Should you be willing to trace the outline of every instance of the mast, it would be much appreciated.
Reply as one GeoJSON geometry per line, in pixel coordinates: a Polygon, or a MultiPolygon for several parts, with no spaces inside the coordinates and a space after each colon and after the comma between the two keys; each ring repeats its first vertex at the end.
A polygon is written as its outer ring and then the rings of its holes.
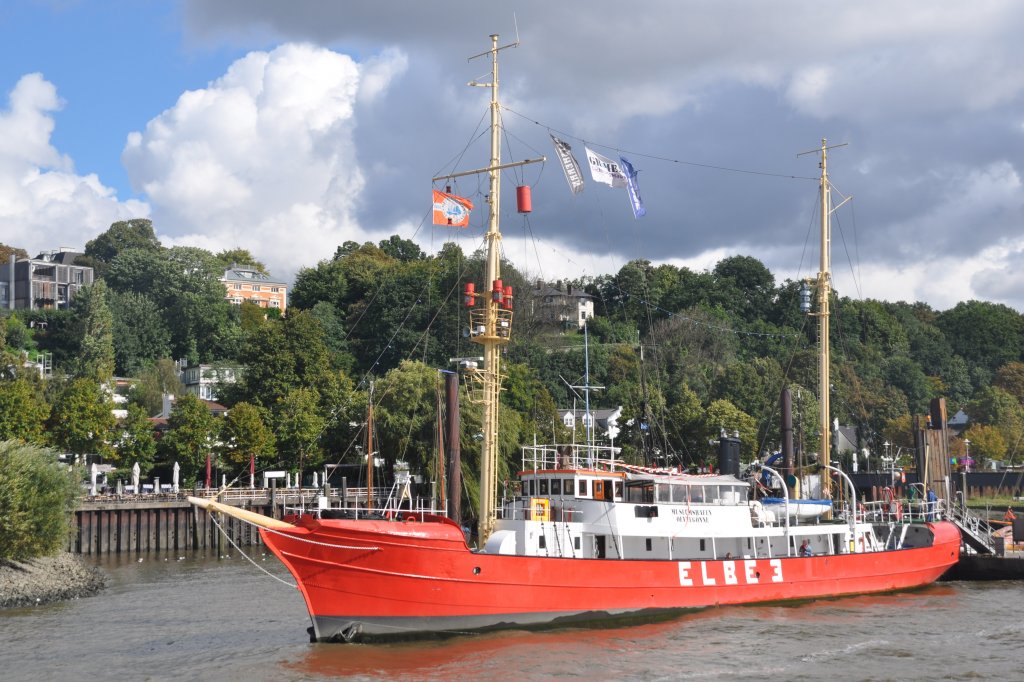
{"type": "MultiPolygon", "coordinates": [[[[830,187],[827,171],[827,139],[822,137],[821,146],[820,212],[821,216],[820,253],[820,266],[817,281],[819,327],[819,389],[821,448],[821,462],[824,467],[830,466],[831,443],[830,401],[830,339],[829,304],[831,284],[830,247],[830,187]]],[[[831,478],[827,473],[822,476],[822,495],[828,500],[831,496],[831,478]]]]}
{"type": "Polygon", "coordinates": [[[478,545],[482,546],[493,531],[496,519],[497,495],[498,417],[501,386],[501,348],[510,341],[512,314],[512,289],[502,283],[500,268],[501,233],[499,223],[500,201],[500,171],[506,168],[544,161],[545,157],[501,165],[498,53],[505,48],[518,46],[518,42],[498,47],[498,34],[491,34],[491,50],[474,56],[469,59],[490,55],[492,64],[491,83],[469,82],[470,86],[489,87],[491,91],[490,109],[491,133],[490,163],[486,168],[435,177],[434,181],[486,172],[489,177],[488,207],[489,211],[488,230],[485,236],[487,247],[486,282],[490,289],[476,293],[474,283],[466,283],[465,300],[466,306],[477,306],[470,310],[470,332],[472,341],[484,347],[484,366],[482,370],[467,367],[467,376],[475,384],[477,400],[483,404],[483,437],[480,460],[480,496],[478,520],[478,545]]]}
{"type": "Polygon", "coordinates": [[[374,418],[373,413],[373,382],[370,382],[368,407],[367,418],[367,501],[367,510],[373,510],[373,488],[374,484],[373,477],[374,464],[373,445],[374,418]]]}
{"type": "MultiPolygon", "coordinates": [[[[831,188],[827,168],[827,153],[829,149],[845,146],[845,142],[829,148],[826,138],[822,138],[820,149],[800,154],[820,154],[820,166],[821,170],[819,190],[820,200],[820,266],[816,281],[817,301],[817,313],[811,313],[819,318],[819,357],[818,361],[819,377],[819,394],[820,464],[824,467],[830,467],[831,443],[830,394],[830,345],[829,334],[830,326],[831,260],[830,256],[831,238],[831,215],[840,206],[849,201],[850,197],[845,198],[839,206],[832,207],[831,196],[831,188]]],[[[822,497],[831,498],[831,478],[827,474],[821,478],[822,497]]]]}

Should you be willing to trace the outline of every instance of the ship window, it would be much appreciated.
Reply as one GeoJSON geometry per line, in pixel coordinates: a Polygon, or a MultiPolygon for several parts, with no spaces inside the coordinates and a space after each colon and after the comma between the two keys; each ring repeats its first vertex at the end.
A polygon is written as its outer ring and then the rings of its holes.
{"type": "Polygon", "coordinates": [[[700,539],[700,551],[704,553],[706,546],[706,540],[704,539],[700,539]]]}
{"type": "Polygon", "coordinates": [[[690,489],[690,501],[699,503],[704,502],[704,494],[703,487],[699,486],[692,486],[690,489]]]}
{"type": "Polygon", "coordinates": [[[551,489],[551,495],[561,495],[561,479],[554,479],[550,481],[551,489]]]}
{"type": "Polygon", "coordinates": [[[623,485],[622,481],[613,481],[614,491],[614,497],[617,499],[621,499],[623,495],[623,485]]]}
{"type": "Polygon", "coordinates": [[[540,535],[538,539],[538,546],[541,550],[546,548],[546,536],[544,535],[540,535]]]}
{"type": "Polygon", "coordinates": [[[672,490],[677,486],[662,483],[654,487],[658,494],[658,502],[672,502],[672,490]]]}
{"type": "Polygon", "coordinates": [[[581,538],[578,536],[574,538],[574,547],[577,551],[581,549],[581,538]]]}
{"type": "Polygon", "coordinates": [[[524,482],[524,489],[525,495],[529,496],[533,495],[533,483],[534,483],[533,479],[529,479],[524,482]]]}
{"type": "Polygon", "coordinates": [[[645,539],[646,551],[649,551],[648,552],[652,551],[652,540],[651,538],[647,538],[645,539]]]}
{"type": "Polygon", "coordinates": [[[577,497],[588,497],[588,480],[584,479],[578,480],[578,486],[577,497]]]}
{"type": "Polygon", "coordinates": [[[563,489],[565,495],[573,495],[575,486],[573,479],[565,479],[563,483],[563,489]]]}
{"type": "Polygon", "coordinates": [[[548,495],[548,479],[541,479],[539,482],[539,495],[548,495]]]}

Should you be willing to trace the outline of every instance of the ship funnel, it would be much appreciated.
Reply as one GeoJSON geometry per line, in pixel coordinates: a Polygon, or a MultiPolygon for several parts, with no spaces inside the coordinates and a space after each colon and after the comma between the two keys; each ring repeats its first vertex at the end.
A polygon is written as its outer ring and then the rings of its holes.
{"type": "Polygon", "coordinates": [[[729,436],[723,433],[719,440],[718,465],[719,473],[725,475],[731,475],[739,477],[740,473],[740,441],[738,437],[733,436],[729,436]]]}

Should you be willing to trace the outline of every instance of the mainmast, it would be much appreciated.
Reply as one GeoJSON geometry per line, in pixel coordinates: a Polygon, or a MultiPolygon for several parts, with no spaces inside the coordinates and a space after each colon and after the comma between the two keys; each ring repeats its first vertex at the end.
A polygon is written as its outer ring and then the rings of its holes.
{"type": "Polygon", "coordinates": [[[472,341],[484,347],[484,366],[482,370],[467,368],[467,376],[479,387],[478,400],[483,404],[483,441],[481,446],[478,542],[481,547],[493,531],[496,519],[497,493],[498,416],[501,385],[501,347],[510,341],[512,314],[512,287],[502,284],[500,268],[501,237],[499,224],[500,202],[500,171],[506,168],[542,161],[544,158],[501,164],[498,53],[505,48],[518,46],[518,42],[498,47],[498,34],[491,34],[492,48],[469,59],[490,55],[492,63],[491,83],[470,82],[469,86],[490,87],[491,153],[489,167],[433,178],[439,180],[487,172],[489,177],[489,193],[487,199],[489,211],[488,230],[485,236],[487,247],[486,280],[491,290],[477,293],[473,283],[466,283],[465,300],[466,306],[475,306],[470,311],[470,333],[472,341]]]}
{"type": "MultiPolygon", "coordinates": [[[[831,443],[830,392],[830,312],[829,307],[831,291],[831,214],[839,207],[833,207],[831,201],[831,188],[827,168],[827,153],[829,149],[844,146],[845,143],[828,147],[826,138],[822,138],[820,149],[803,154],[820,153],[820,166],[821,170],[819,191],[820,199],[820,266],[816,281],[817,309],[816,315],[819,320],[819,356],[818,360],[819,378],[819,396],[820,464],[824,467],[830,467],[831,443]]],[[[824,472],[821,479],[822,497],[831,498],[831,477],[824,472]]]]}
{"type": "MultiPolygon", "coordinates": [[[[822,137],[821,146],[820,211],[821,215],[820,238],[820,266],[817,281],[819,327],[819,387],[821,450],[820,461],[824,467],[830,467],[831,442],[830,401],[830,337],[829,303],[831,288],[830,242],[830,186],[827,171],[827,139],[822,137]]],[[[822,482],[822,495],[828,500],[831,496],[830,484],[831,477],[823,467],[822,482]]]]}

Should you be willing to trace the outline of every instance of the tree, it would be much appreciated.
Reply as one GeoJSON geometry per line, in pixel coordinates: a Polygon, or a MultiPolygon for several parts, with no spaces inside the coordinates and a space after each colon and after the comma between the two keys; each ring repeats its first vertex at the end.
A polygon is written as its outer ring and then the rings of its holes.
{"type": "Polygon", "coordinates": [[[114,404],[109,394],[93,379],[81,377],[72,380],[65,386],[54,403],[49,423],[49,436],[53,444],[67,452],[82,455],[94,454],[103,457],[111,457],[114,453],[112,447],[116,422],[113,412],[114,404]]]}
{"type": "Polygon", "coordinates": [[[727,400],[716,400],[708,406],[704,420],[704,435],[707,440],[717,440],[723,428],[729,435],[738,432],[741,443],[741,452],[745,458],[751,458],[757,455],[757,423],[753,418],[737,408],[727,400]]]}
{"type": "Polygon", "coordinates": [[[0,519],[0,558],[22,560],[55,553],[66,545],[71,529],[70,521],[78,493],[74,472],[59,463],[53,452],[36,446],[21,444],[11,441],[0,442],[0,519]]]}
{"type": "Polygon", "coordinates": [[[156,452],[157,444],[154,436],[153,427],[144,408],[136,404],[129,404],[127,410],[127,417],[119,424],[120,435],[114,445],[117,456],[117,461],[125,465],[138,462],[141,470],[144,475],[150,471],[156,452]]]}
{"type": "Polygon", "coordinates": [[[110,291],[108,296],[113,317],[113,339],[115,368],[120,376],[138,376],[145,368],[158,360],[169,356],[171,351],[170,343],[171,339],[170,333],[164,321],[162,311],[152,299],[145,295],[132,292],[120,292],[110,291]]]}
{"type": "Polygon", "coordinates": [[[276,453],[275,438],[268,426],[269,414],[264,408],[245,402],[235,404],[225,417],[221,431],[221,451],[229,461],[235,464],[248,464],[251,455],[257,459],[270,457],[276,453]]]}
{"type": "Polygon", "coordinates": [[[775,294],[775,283],[774,276],[762,262],[753,257],[737,255],[720,260],[712,272],[721,304],[725,309],[735,312],[741,319],[752,320],[760,318],[767,313],[775,294]]]}
{"type": "Polygon", "coordinates": [[[220,425],[203,401],[193,394],[185,393],[176,400],[168,420],[168,430],[160,440],[158,446],[158,452],[162,458],[168,462],[177,462],[181,465],[182,473],[186,478],[195,478],[205,465],[207,455],[211,453],[220,425]]]}
{"type": "Polygon", "coordinates": [[[185,394],[185,388],[179,377],[178,369],[174,361],[165,357],[157,360],[143,369],[139,375],[139,381],[132,386],[129,396],[130,401],[142,407],[148,416],[157,416],[163,410],[163,395],[175,397],[185,394]]]}
{"type": "Polygon", "coordinates": [[[274,410],[275,428],[279,449],[285,466],[302,470],[319,467],[323,462],[322,452],[319,442],[326,426],[326,421],[321,411],[319,394],[314,388],[296,388],[290,390],[280,398],[274,410]]]}
{"type": "Polygon", "coordinates": [[[238,266],[251,269],[265,276],[269,276],[269,272],[264,264],[253,256],[247,249],[237,247],[233,249],[223,250],[217,253],[216,257],[221,263],[225,270],[238,266]]]}
{"type": "Polygon", "coordinates": [[[1007,442],[998,427],[981,424],[972,424],[963,434],[964,438],[970,440],[970,455],[979,462],[979,468],[983,467],[989,460],[1002,460],[1007,454],[1007,442]]]}
{"type": "Polygon", "coordinates": [[[385,460],[389,465],[398,460],[408,462],[414,470],[425,471],[432,458],[436,440],[437,391],[440,385],[440,378],[437,370],[417,361],[403,361],[398,367],[391,370],[376,384],[374,397],[378,402],[376,420],[380,450],[385,456],[385,460]]]}
{"type": "Polygon", "coordinates": [[[0,264],[8,264],[9,260],[12,255],[17,259],[25,259],[29,258],[29,253],[22,248],[9,246],[3,243],[0,243],[0,264]]]}
{"type": "Polygon", "coordinates": [[[1015,397],[1022,403],[1024,403],[1024,363],[1017,361],[1012,361],[1007,363],[998,369],[991,384],[1006,391],[1015,397]]]}
{"type": "Polygon", "coordinates": [[[0,381],[0,441],[13,440],[40,443],[44,442],[45,428],[50,409],[37,387],[26,378],[21,377],[11,380],[0,381]]]}
{"type": "Polygon", "coordinates": [[[102,383],[114,377],[115,359],[113,339],[113,317],[106,300],[107,287],[101,279],[91,286],[82,288],[71,302],[74,323],[80,334],[81,344],[75,364],[75,376],[90,378],[102,383]]]}
{"type": "Polygon", "coordinates": [[[151,219],[128,219],[130,220],[113,222],[106,231],[86,243],[84,253],[104,263],[110,263],[121,253],[130,249],[141,249],[154,252],[161,250],[161,245],[155,234],[151,219]]]}
{"type": "Polygon", "coordinates": [[[427,257],[416,243],[410,240],[401,238],[397,235],[392,235],[389,239],[380,241],[378,245],[383,252],[395,259],[399,261],[406,262],[416,260],[422,260],[427,257]]]}
{"type": "Polygon", "coordinates": [[[966,360],[971,366],[977,365],[993,371],[1008,362],[1021,360],[1024,347],[1024,320],[1019,313],[1004,305],[973,300],[959,303],[953,308],[940,314],[936,325],[941,329],[955,352],[966,360]]]}

